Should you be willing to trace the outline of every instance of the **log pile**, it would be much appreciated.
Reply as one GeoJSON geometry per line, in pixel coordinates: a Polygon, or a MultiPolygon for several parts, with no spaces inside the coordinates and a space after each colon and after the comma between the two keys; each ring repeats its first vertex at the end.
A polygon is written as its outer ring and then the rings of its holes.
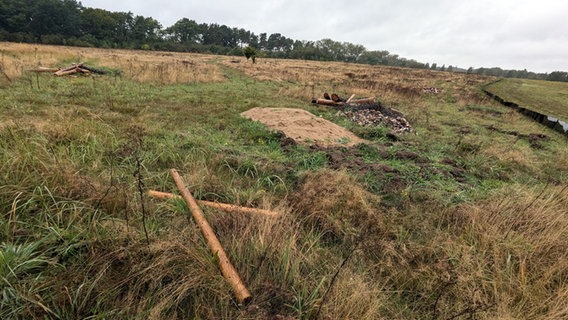
{"type": "Polygon", "coordinates": [[[42,73],[52,73],[56,76],[64,76],[76,74],[90,75],[91,74],[107,74],[104,70],[97,69],[86,66],[83,64],[72,64],[71,66],[59,68],[40,67],[33,69],[27,70],[31,72],[42,73]]]}
{"type": "Polygon", "coordinates": [[[312,103],[315,104],[335,107],[339,109],[345,108],[346,106],[371,104],[375,103],[375,98],[371,97],[358,99],[354,99],[355,95],[352,95],[349,99],[345,99],[334,93],[330,95],[328,93],[324,93],[323,98],[319,98],[313,97],[312,99],[312,103]]]}
{"type": "Polygon", "coordinates": [[[54,73],[54,75],[58,76],[62,76],[80,73],[81,74],[89,75],[92,74],[105,74],[106,72],[102,70],[97,69],[88,67],[82,64],[73,64],[72,66],[64,68],[60,68],[59,70],[54,73]]]}

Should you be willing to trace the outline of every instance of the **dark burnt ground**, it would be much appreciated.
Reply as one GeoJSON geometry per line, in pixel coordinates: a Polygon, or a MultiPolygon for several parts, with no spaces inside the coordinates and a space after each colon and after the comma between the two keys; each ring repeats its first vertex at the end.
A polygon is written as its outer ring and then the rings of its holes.
{"type": "Polygon", "coordinates": [[[500,133],[509,135],[517,137],[518,139],[522,139],[527,140],[532,148],[537,149],[543,149],[544,147],[543,143],[551,139],[547,135],[540,133],[534,133],[524,134],[517,131],[510,131],[501,129],[492,125],[486,127],[486,129],[500,133]]]}

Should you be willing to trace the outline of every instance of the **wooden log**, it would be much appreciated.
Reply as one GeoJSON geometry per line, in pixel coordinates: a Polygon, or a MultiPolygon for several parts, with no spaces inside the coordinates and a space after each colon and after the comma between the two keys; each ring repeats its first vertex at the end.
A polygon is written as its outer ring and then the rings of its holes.
{"type": "Polygon", "coordinates": [[[71,69],[62,69],[54,73],[54,75],[59,76],[64,76],[74,74],[80,72],[78,67],[75,67],[71,69]]]}
{"type": "Polygon", "coordinates": [[[251,295],[241,279],[238,273],[230,261],[226,253],[220,243],[213,230],[205,218],[203,213],[176,170],[171,168],[170,174],[174,180],[182,196],[188,205],[196,222],[200,228],[213,254],[217,255],[219,266],[223,275],[232,287],[235,295],[239,303],[246,304],[251,301],[251,295]]]}
{"type": "Polygon", "coordinates": [[[375,98],[373,97],[369,98],[367,98],[352,100],[350,102],[350,104],[374,104],[375,102],[375,98]]]}
{"type": "Polygon", "coordinates": [[[73,65],[66,67],[58,69],[61,71],[68,71],[76,69],[79,66],[76,64],[72,64],[73,65]]]}
{"type": "Polygon", "coordinates": [[[315,102],[316,104],[321,105],[339,106],[342,106],[346,104],[342,102],[336,102],[332,100],[324,99],[323,99],[319,98],[321,99],[316,99],[315,102]]]}
{"type": "Polygon", "coordinates": [[[56,68],[40,67],[33,69],[27,69],[26,71],[30,72],[41,73],[51,73],[59,71],[61,69],[56,68]]]}
{"type": "Polygon", "coordinates": [[[92,74],[91,73],[91,71],[81,67],[79,67],[78,70],[78,72],[80,72],[86,75],[92,74]]]}
{"type": "Polygon", "coordinates": [[[348,100],[347,99],[346,104],[349,104],[355,96],[355,94],[352,94],[348,100]]]}
{"type": "Polygon", "coordinates": [[[346,101],[337,95],[338,94],[333,93],[331,96],[331,100],[333,100],[335,102],[344,102],[346,101]]]}
{"type": "Polygon", "coordinates": [[[79,67],[84,70],[86,70],[90,72],[91,73],[103,75],[106,74],[106,71],[89,67],[86,66],[81,64],[79,67]]]}
{"type": "MultiPolygon", "coordinates": [[[[279,215],[279,213],[268,210],[253,208],[244,207],[235,205],[215,202],[200,200],[196,200],[198,204],[218,209],[229,212],[236,213],[240,213],[255,214],[269,216],[275,216],[279,215]]],[[[150,190],[147,192],[148,196],[160,199],[182,199],[182,197],[176,195],[171,193],[162,192],[153,190],[150,190]]]]}

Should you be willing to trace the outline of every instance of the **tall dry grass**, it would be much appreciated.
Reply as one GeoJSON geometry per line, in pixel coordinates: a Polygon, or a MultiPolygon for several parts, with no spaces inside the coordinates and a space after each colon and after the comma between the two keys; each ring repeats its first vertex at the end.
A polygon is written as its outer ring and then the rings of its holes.
{"type": "Polygon", "coordinates": [[[0,51],[2,70],[11,80],[24,76],[30,76],[27,70],[36,68],[40,66],[54,68],[67,66],[73,63],[84,63],[92,67],[115,69],[128,78],[139,82],[159,84],[173,84],[197,82],[222,82],[225,78],[222,72],[216,64],[210,63],[217,56],[201,54],[158,52],[151,52],[136,50],[120,50],[39,45],[8,43],[2,42],[0,51]]]}
{"type": "Polygon", "coordinates": [[[531,187],[517,185],[507,187],[484,202],[461,206],[448,213],[443,222],[453,236],[441,243],[450,255],[452,268],[457,275],[455,286],[461,289],[455,294],[470,295],[480,305],[493,306],[495,316],[499,318],[532,319],[560,319],[568,317],[568,306],[565,302],[568,298],[568,188],[564,186],[547,184],[531,187]]]}
{"type": "Polygon", "coordinates": [[[359,97],[373,96],[381,101],[391,104],[409,104],[416,103],[421,97],[429,95],[423,92],[424,88],[435,87],[441,89],[442,93],[450,96],[455,99],[470,101],[490,100],[479,95],[479,91],[471,89],[488,81],[488,77],[473,75],[404,68],[366,65],[347,63],[276,59],[259,59],[256,64],[244,63],[236,63],[230,59],[225,58],[220,60],[225,66],[238,69],[247,75],[259,81],[273,81],[281,84],[280,94],[284,96],[307,100],[314,96],[321,97],[325,91],[329,93],[335,92],[347,99],[352,93],[359,97]]]}

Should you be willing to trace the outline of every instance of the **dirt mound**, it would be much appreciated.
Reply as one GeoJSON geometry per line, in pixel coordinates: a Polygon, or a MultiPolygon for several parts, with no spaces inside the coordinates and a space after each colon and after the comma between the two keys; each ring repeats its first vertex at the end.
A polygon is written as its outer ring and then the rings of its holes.
{"type": "Polygon", "coordinates": [[[249,119],[259,121],[271,129],[282,131],[287,136],[299,143],[308,144],[316,144],[326,146],[339,145],[348,146],[352,146],[366,141],[358,137],[351,132],[329,121],[314,115],[307,111],[301,109],[281,108],[254,108],[240,114],[249,119]]]}

